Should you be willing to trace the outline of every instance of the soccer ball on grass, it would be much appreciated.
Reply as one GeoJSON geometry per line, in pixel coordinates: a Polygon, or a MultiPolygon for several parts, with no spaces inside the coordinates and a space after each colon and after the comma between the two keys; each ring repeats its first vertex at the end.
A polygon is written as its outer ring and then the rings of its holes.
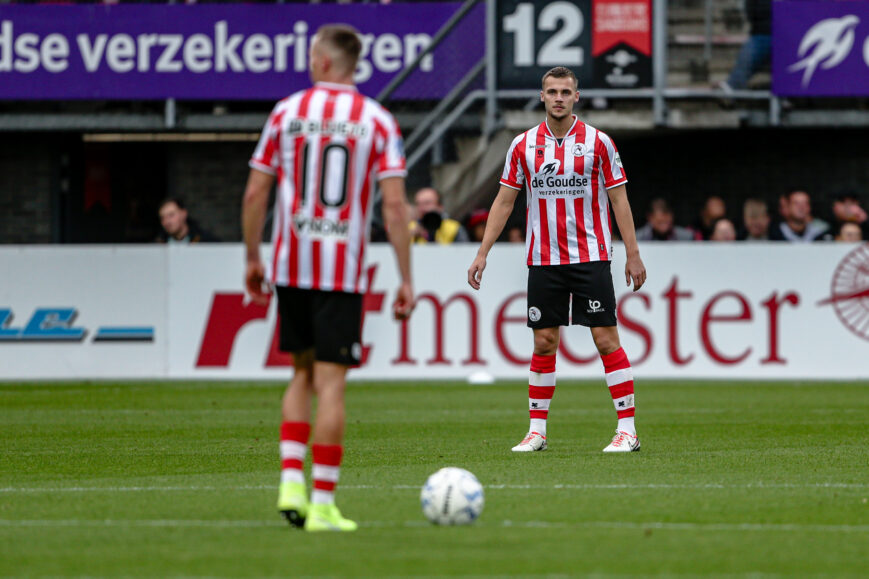
{"type": "Polygon", "coordinates": [[[432,523],[440,525],[463,525],[470,524],[480,516],[484,506],[483,487],[474,475],[467,470],[455,467],[444,467],[430,476],[423,487],[421,493],[421,502],[423,513],[432,523]]]}

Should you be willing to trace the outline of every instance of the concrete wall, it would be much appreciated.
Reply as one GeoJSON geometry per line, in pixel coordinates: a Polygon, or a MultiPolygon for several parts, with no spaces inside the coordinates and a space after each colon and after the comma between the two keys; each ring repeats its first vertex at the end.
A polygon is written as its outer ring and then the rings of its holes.
{"type": "Polygon", "coordinates": [[[225,241],[237,241],[241,239],[240,216],[241,203],[249,169],[247,163],[257,143],[251,142],[230,142],[226,143],[179,143],[170,145],[167,152],[168,180],[171,195],[180,197],[185,201],[190,215],[199,221],[200,225],[225,241]]]}
{"type": "Polygon", "coordinates": [[[11,135],[0,135],[0,243],[51,243],[52,205],[51,200],[53,176],[56,169],[57,160],[47,143],[11,135]]]}

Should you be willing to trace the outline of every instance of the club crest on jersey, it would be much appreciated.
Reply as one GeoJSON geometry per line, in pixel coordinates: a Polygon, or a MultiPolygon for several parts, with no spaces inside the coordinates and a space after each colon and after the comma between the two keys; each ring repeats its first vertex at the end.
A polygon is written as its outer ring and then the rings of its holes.
{"type": "Polygon", "coordinates": [[[618,153],[616,153],[615,158],[615,162],[620,168],[623,167],[622,162],[618,153]]]}
{"type": "Polygon", "coordinates": [[[323,218],[313,218],[300,215],[295,215],[292,220],[293,225],[297,233],[301,237],[306,237],[312,239],[347,239],[349,236],[349,221],[339,221],[323,218]]]}
{"type": "Polygon", "coordinates": [[[584,145],[580,143],[578,143],[573,146],[572,152],[574,156],[579,157],[584,156],[586,152],[586,149],[584,145]]]}

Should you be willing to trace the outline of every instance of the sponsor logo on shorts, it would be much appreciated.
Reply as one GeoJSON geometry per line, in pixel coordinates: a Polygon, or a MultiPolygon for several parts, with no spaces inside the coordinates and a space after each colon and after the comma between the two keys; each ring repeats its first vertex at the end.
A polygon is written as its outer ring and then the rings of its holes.
{"type": "Polygon", "coordinates": [[[601,306],[601,302],[598,300],[594,300],[590,299],[588,300],[589,308],[586,313],[597,313],[605,311],[601,306]]]}
{"type": "Polygon", "coordinates": [[[541,311],[537,307],[531,306],[528,311],[528,317],[531,322],[538,322],[541,318],[541,311]]]}
{"type": "Polygon", "coordinates": [[[357,342],[351,345],[351,354],[352,358],[356,360],[360,360],[362,356],[362,347],[360,343],[357,342]]]}

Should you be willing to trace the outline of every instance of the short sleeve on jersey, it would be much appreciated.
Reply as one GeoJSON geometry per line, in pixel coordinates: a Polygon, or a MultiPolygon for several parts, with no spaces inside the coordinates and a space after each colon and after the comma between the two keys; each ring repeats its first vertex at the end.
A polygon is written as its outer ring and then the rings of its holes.
{"type": "Polygon", "coordinates": [[[610,189],[621,185],[627,182],[627,178],[623,168],[621,159],[613,141],[609,136],[604,133],[599,131],[599,142],[598,160],[600,171],[604,178],[605,188],[610,189]]]}
{"type": "Polygon", "coordinates": [[[376,138],[380,139],[383,153],[380,157],[377,167],[377,180],[393,177],[405,177],[407,173],[403,141],[401,133],[397,123],[391,114],[387,113],[383,124],[378,123],[378,128],[380,135],[376,138]]]}
{"type": "Polygon", "coordinates": [[[505,166],[500,179],[500,184],[515,189],[522,190],[525,180],[525,175],[523,169],[523,160],[525,149],[525,136],[523,134],[512,143],[506,157],[505,166]]]}
{"type": "Polygon", "coordinates": [[[259,141],[255,150],[249,162],[250,167],[259,171],[272,175],[277,175],[280,162],[279,154],[280,122],[283,113],[278,111],[278,107],[276,106],[265,125],[259,141]]]}

